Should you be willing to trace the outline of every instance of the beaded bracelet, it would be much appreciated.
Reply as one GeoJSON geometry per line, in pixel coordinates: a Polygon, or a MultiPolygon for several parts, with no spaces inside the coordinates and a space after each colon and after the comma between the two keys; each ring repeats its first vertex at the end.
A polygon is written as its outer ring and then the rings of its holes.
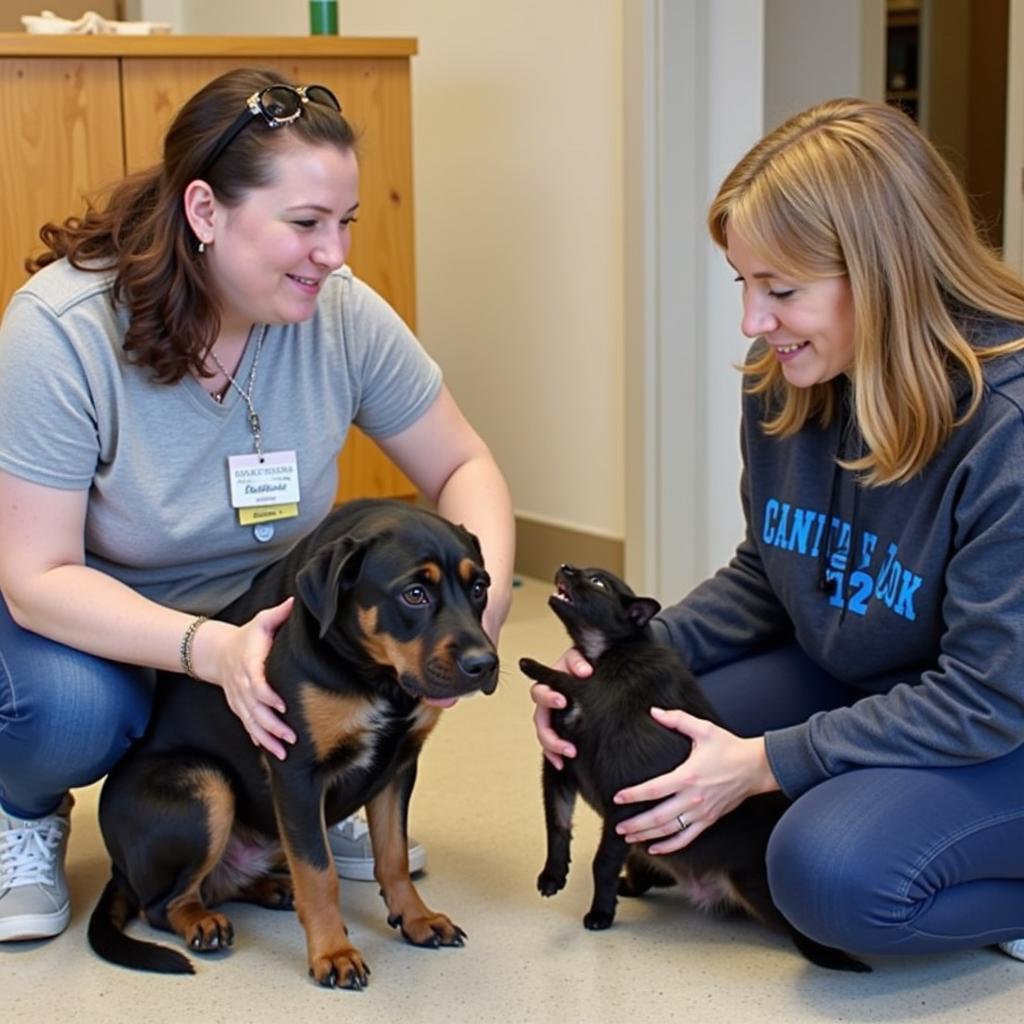
{"type": "Polygon", "coordinates": [[[199,679],[194,670],[192,658],[192,652],[194,637],[200,626],[208,620],[206,616],[198,616],[187,628],[182,638],[179,649],[180,666],[183,673],[194,679],[199,679]]]}

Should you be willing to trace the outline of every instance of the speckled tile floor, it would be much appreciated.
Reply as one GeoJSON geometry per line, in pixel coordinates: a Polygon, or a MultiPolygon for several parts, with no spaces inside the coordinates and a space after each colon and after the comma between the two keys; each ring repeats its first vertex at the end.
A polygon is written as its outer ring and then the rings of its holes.
{"type": "Polygon", "coordinates": [[[988,949],[936,957],[875,961],[872,975],[839,975],[813,968],[793,951],[787,940],[749,922],[703,918],[667,891],[641,901],[622,901],[615,926],[605,933],[588,933],[579,923],[590,896],[589,862],[597,837],[597,819],[582,803],[577,813],[574,870],[565,892],[543,901],[533,886],[544,853],[538,751],[533,736],[526,683],[514,666],[522,653],[550,661],[564,649],[564,633],[546,607],[547,584],[527,579],[516,593],[513,613],[502,637],[503,679],[495,696],[469,699],[446,713],[425,749],[411,811],[411,831],[427,846],[430,865],[418,884],[426,903],[449,914],[470,936],[463,949],[424,950],[405,945],[386,924],[383,906],[372,883],[342,882],[342,899],[352,936],[373,969],[371,984],[362,992],[322,990],[306,978],[303,933],[294,915],[233,904],[236,944],[230,952],[199,958],[194,978],[144,975],[113,968],[92,955],[85,938],[86,919],[107,877],[108,865],[94,816],[98,787],[78,791],[69,859],[74,914],[68,931],[52,942],[0,944],[0,1003],[3,1021],[37,1022],[258,1024],[334,1018],[352,1024],[400,1021],[415,1024],[663,1022],[677,1020],[695,1024],[758,1020],[786,1022],[1020,1022],[1024,990],[1024,965],[988,949]]]}

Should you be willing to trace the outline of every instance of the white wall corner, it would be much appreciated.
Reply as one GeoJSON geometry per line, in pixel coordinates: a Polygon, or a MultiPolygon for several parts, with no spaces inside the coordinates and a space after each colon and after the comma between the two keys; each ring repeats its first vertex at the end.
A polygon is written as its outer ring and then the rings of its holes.
{"type": "Polygon", "coordinates": [[[698,481],[704,477],[704,447],[699,441],[703,407],[701,265],[695,250],[704,190],[698,165],[704,116],[705,76],[701,43],[704,3],[682,5],[656,0],[624,4],[625,302],[626,462],[626,573],[636,588],[667,600],[679,576],[694,577],[706,528],[698,481]]]}
{"type": "Polygon", "coordinates": [[[840,96],[854,96],[875,100],[884,99],[886,7],[883,0],[763,0],[765,42],[765,129],[773,128],[792,115],[819,101],[840,96]]]}
{"type": "Polygon", "coordinates": [[[738,425],[740,381],[732,363],[741,360],[745,346],[739,332],[737,300],[722,261],[708,240],[704,213],[720,179],[762,130],[763,88],[763,0],[733,0],[726,12],[712,0],[681,4],[666,0],[642,0],[624,5],[625,208],[626,550],[626,573],[635,587],[664,601],[675,600],[728,559],[740,536],[738,425]]]}
{"type": "Polygon", "coordinates": [[[636,591],[653,593],[658,576],[657,461],[655,455],[657,407],[654,401],[656,316],[655,308],[657,260],[655,256],[656,194],[655,100],[656,96],[654,53],[657,36],[654,0],[623,4],[623,81],[624,277],[625,505],[625,571],[636,591]]]}
{"type": "Polygon", "coordinates": [[[877,102],[885,101],[886,81],[887,18],[887,6],[885,0],[861,0],[860,41],[861,64],[860,69],[861,86],[857,94],[860,98],[877,102]]]}

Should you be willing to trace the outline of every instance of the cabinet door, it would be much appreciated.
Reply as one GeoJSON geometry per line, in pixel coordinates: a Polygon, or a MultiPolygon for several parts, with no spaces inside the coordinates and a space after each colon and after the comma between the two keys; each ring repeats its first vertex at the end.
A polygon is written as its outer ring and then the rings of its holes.
{"type": "Polygon", "coordinates": [[[12,292],[27,278],[24,259],[43,251],[38,229],[48,221],[60,222],[70,216],[84,213],[86,196],[121,178],[124,167],[117,60],[109,59],[4,58],[0,60],[0,152],[0,228],[4,254],[0,272],[0,310],[6,306],[12,292]]]}
{"type": "MultiPolygon", "coordinates": [[[[412,200],[411,127],[408,60],[383,58],[305,59],[278,60],[274,65],[286,80],[302,84],[321,83],[333,89],[360,138],[360,208],[349,263],[357,275],[384,296],[410,326],[415,330],[415,308],[412,200]]],[[[228,69],[251,63],[232,59],[167,59],[123,60],[126,162],[129,170],[140,169],[158,160],[163,133],[179,106],[205,83],[228,69]]],[[[354,429],[339,458],[339,501],[360,496],[415,496],[415,487],[364,435],[354,429]]]]}

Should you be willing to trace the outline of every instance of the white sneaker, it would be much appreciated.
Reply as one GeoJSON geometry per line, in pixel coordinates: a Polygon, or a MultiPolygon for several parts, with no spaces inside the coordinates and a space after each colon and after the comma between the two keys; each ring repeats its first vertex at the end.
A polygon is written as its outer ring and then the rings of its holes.
{"type": "MultiPolygon", "coordinates": [[[[362,815],[353,815],[328,828],[327,832],[330,846],[337,872],[340,877],[352,880],[374,881],[374,860],[368,825],[362,815]]],[[[425,869],[427,859],[425,847],[410,838],[408,853],[410,875],[425,869]]]]}
{"type": "Polygon", "coordinates": [[[1008,955],[1018,960],[1024,961],[1024,938],[998,943],[998,948],[1008,955]]]}
{"type": "Polygon", "coordinates": [[[0,941],[37,939],[55,936],[65,929],[70,919],[70,905],[65,870],[65,860],[70,824],[70,809],[73,801],[69,793],[55,813],[39,819],[29,820],[14,818],[0,807],[0,941]]]}

